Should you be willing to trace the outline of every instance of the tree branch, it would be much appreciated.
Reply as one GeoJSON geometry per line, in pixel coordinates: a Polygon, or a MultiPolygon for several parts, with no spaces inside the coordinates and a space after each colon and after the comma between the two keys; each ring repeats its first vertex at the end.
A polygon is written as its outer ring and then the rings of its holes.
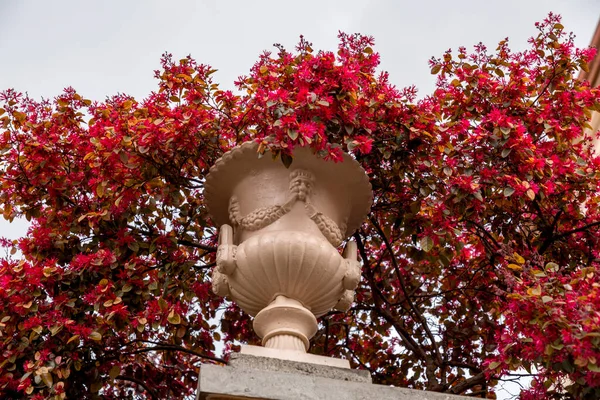
{"type": "Polygon", "coordinates": [[[466,220],[465,218],[465,222],[474,226],[482,233],[488,238],[492,241],[497,248],[500,247],[500,246],[496,239],[492,236],[490,232],[489,232],[482,226],[476,222],[471,220],[466,220]]]}
{"type": "Polygon", "coordinates": [[[423,327],[430,341],[436,356],[439,367],[442,365],[442,358],[436,342],[427,322],[420,311],[412,301],[406,287],[404,280],[400,271],[398,263],[389,240],[374,218],[370,218],[371,222],[384,242],[389,254],[395,271],[405,298],[411,309],[423,327]]]}
{"type": "Polygon", "coordinates": [[[136,378],[122,375],[118,375],[115,379],[117,379],[134,383],[141,387],[149,394],[150,398],[154,400],[158,400],[159,398],[154,390],[153,390],[144,382],[136,378]]]}
{"type": "MultiPolygon", "coordinates": [[[[198,243],[183,239],[178,239],[177,244],[183,245],[191,247],[198,248],[204,250],[208,252],[215,252],[217,249],[217,247],[205,245],[200,243],[198,243]]],[[[131,225],[127,225],[128,228],[132,230],[140,233],[148,237],[157,236],[153,232],[142,229],[131,225]]]]}
{"type": "Polygon", "coordinates": [[[365,265],[365,272],[369,281],[371,286],[374,290],[373,294],[375,303],[377,307],[373,309],[393,326],[401,338],[405,347],[414,353],[419,357],[426,358],[427,356],[425,352],[403,327],[398,322],[381,304],[386,299],[383,299],[381,294],[377,292],[377,288],[374,281],[371,269],[367,263],[368,258],[361,238],[359,234],[355,232],[354,237],[357,242],[357,246],[365,265]]]}
{"type": "Polygon", "coordinates": [[[485,383],[485,373],[481,372],[472,377],[458,384],[450,389],[450,392],[454,394],[463,394],[467,390],[475,386],[485,383]]]}
{"type": "Polygon", "coordinates": [[[538,252],[539,254],[543,254],[550,246],[550,245],[556,241],[567,237],[575,233],[583,232],[591,228],[596,226],[600,226],[600,221],[596,221],[596,222],[588,224],[579,228],[564,232],[556,236],[551,236],[543,243],[538,252]]]}
{"type": "Polygon", "coordinates": [[[470,364],[466,363],[457,362],[449,361],[445,361],[444,364],[448,366],[459,368],[463,368],[468,369],[472,371],[478,372],[482,372],[480,368],[470,364]]]}
{"type": "Polygon", "coordinates": [[[204,250],[208,252],[215,252],[217,249],[217,247],[205,245],[187,240],[180,239],[176,241],[179,244],[191,247],[198,248],[204,250]]]}

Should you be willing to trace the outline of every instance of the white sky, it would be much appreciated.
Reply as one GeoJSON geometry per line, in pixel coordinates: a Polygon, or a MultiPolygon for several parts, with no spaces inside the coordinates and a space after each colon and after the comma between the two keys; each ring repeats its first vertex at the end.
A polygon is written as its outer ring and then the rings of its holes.
{"type": "MultiPolygon", "coordinates": [[[[240,75],[246,74],[263,50],[273,50],[272,43],[280,43],[292,50],[301,33],[312,43],[314,49],[336,50],[338,30],[373,35],[382,61],[381,68],[390,72],[390,80],[400,87],[416,84],[422,96],[432,90],[434,82],[426,62],[433,56],[440,56],[445,50],[463,45],[469,48],[480,40],[494,50],[498,41],[508,36],[513,50],[524,49],[527,38],[536,34],[533,23],[542,19],[551,11],[563,15],[563,26],[576,34],[578,47],[588,46],[600,16],[600,0],[505,0],[501,1],[469,0],[416,0],[271,1],[257,0],[219,1],[215,0],[195,1],[56,0],[50,1],[0,0],[0,90],[14,88],[36,98],[57,96],[66,86],[72,86],[87,99],[99,100],[119,92],[142,98],[157,88],[152,72],[159,67],[159,56],[167,50],[178,59],[190,54],[198,61],[219,69],[214,78],[224,88],[233,88],[233,81],[240,75]]],[[[0,236],[15,238],[26,234],[25,222],[9,224],[0,218],[0,236]]]]}

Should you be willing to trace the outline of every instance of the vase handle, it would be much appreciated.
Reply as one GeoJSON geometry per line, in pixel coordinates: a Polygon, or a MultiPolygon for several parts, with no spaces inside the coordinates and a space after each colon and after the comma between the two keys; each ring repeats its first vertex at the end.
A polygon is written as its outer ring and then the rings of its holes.
{"type": "Polygon", "coordinates": [[[360,280],[360,273],[361,271],[360,264],[358,261],[358,256],[357,245],[355,241],[348,241],[344,251],[344,255],[346,266],[346,271],[343,279],[343,283],[344,289],[348,290],[352,290],[356,289],[360,280]]]}
{"type": "Polygon", "coordinates": [[[216,259],[217,270],[226,275],[231,275],[237,267],[235,258],[238,247],[233,244],[233,228],[229,225],[225,224],[221,226],[219,234],[219,242],[216,259]]]}

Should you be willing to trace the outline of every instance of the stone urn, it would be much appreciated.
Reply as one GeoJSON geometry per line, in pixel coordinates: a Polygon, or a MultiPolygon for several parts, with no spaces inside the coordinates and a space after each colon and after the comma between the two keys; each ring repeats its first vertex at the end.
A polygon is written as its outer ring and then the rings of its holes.
{"type": "Polygon", "coordinates": [[[371,186],[364,170],[350,155],[344,153],[343,162],[324,161],[307,148],[294,149],[292,165],[287,169],[279,159],[275,160],[268,154],[259,158],[256,142],[246,142],[223,155],[210,170],[205,182],[205,201],[212,219],[220,228],[216,265],[212,275],[213,292],[235,301],[241,309],[254,317],[253,328],[267,348],[305,352],[309,349],[309,341],[317,331],[317,318],[333,309],[347,311],[354,298],[354,291],[360,279],[360,265],[357,259],[356,243],[348,242],[342,256],[337,248],[361,225],[369,212],[372,200],[371,186]]]}

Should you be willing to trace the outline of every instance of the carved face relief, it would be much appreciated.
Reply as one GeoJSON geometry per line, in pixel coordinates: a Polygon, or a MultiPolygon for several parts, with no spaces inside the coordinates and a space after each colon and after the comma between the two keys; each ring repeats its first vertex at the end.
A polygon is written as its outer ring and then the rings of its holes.
{"type": "Polygon", "coordinates": [[[311,172],[304,170],[294,170],[290,175],[290,187],[289,185],[290,194],[300,201],[306,202],[312,193],[314,178],[313,174],[311,172]]]}

